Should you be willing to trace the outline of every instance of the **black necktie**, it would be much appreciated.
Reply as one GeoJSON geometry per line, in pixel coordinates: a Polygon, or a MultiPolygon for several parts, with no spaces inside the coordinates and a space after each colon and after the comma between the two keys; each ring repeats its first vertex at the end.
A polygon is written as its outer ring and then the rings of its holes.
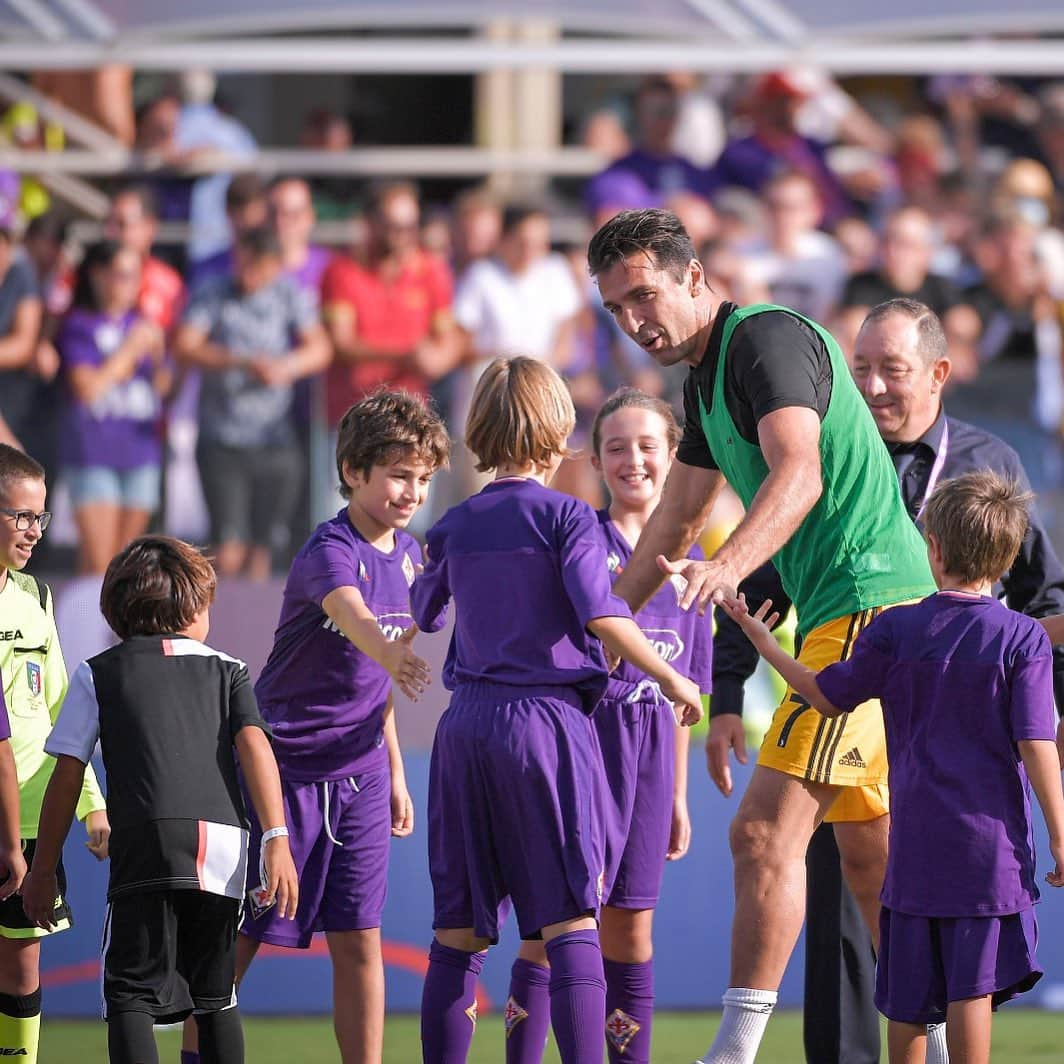
{"type": "Polygon", "coordinates": [[[924,444],[917,442],[906,444],[899,444],[891,449],[891,455],[899,482],[903,501],[911,517],[915,519],[922,500],[924,483],[924,444]]]}

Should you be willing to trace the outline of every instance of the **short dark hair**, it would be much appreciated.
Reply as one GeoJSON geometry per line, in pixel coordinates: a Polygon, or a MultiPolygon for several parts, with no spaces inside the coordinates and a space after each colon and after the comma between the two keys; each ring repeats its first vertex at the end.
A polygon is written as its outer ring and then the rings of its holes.
{"type": "Polygon", "coordinates": [[[71,222],[70,216],[60,208],[53,208],[31,219],[28,224],[23,235],[24,242],[34,239],[42,239],[61,246],[67,239],[71,222]]]}
{"type": "Polygon", "coordinates": [[[593,236],[588,249],[588,264],[592,276],[596,276],[632,255],[642,252],[651,256],[658,267],[669,271],[678,284],[682,282],[691,261],[696,258],[694,246],[680,219],[672,212],[657,208],[648,208],[622,211],[603,225],[593,236]]]}
{"type": "Polygon", "coordinates": [[[42,465],[30,456],[17,448],[9,445],[0,443],[0,497],[6,497],[13,482],[20,480],[45,480],[45,471],[42,465]]]}
{"type": "Polygon", "coordinates": [[[236,235],[235,242],[236,247],[254,261],[258,261],[267,258],[279,258],[283,255],[278,236],[272,227],[264,225],[247,230],[236,235]]]}
{"type": "Polygon", "coordinates": [[[368,478],[373,467],[411,456],[421,460],[433,471],[449,464],[450,440],[446,427],[433,407],[426,401],[404,392],[382,390],[362,399],[347,410],[339,424],[336,454],[336,465],[340,483],[339,490],[344,498],[350,498],[351,490],[344,480],[344,467],[368,478]]]}
{"type": "Polygon", "coordinates": [[[675,414],[671,406],[664,400],[633,387],[625,386],[612,393],[607,399],[596,415],[592,427],[592,451],[594,455],[599,456],[601,445],[601,427],[606,418],[620,409],[633,408],[648,410],[659,415],[665,424],[665,432],[669,450],[674,450],[678,445],[681,433],[675,414]]]}
{"type": "Polygon", "coordinates": [[[948,357],[948,342],[941,321],[931,308],[918,300],[906,297],[899,297],[878,304],[869,311],[859,329],[859,333],[871,325],[877,324],[894,314],[909,318],[916,323],[918,338],[917,350],[925,366],[930,366],[933,362],[948,357]]]}
{"type": "Polygon", "coordinates": [[[200,550],[185,542],[168,536],[150,535],[135,539],[112,559],[105,573],[100,596],[100,609],[109,626],[122,640],[137,635],[176,633],[185,630],[214,599],[217,580],[210,562],[200,550]]]}
{"type": "Polygon", "coordinates": [[[225,205],[228,212],[245,208],[257,200],[266,198],[266,185],[262,176],[254,172],[243,172],[235,175],[231,178],[226,190],[225,205]]]}
{"type": "Polygon", "coordinates": [[[547,209],[543,206],[531,203],[516,203],[505,206],[502,213],[501,233],[507,236],[528,219],[539,217],[550,217],[547,209]]]}
{"type": "Polygon", "coordinates": [[[965,474],[941,484],[928,499],[922,519],[926,533],[935,537],[942,552],[942,562],[945,572],[969,583],[998,580],[1013,564],[1028,528],[1028,512],[1034,494],[1021,488],[1014,479],[1002,477],[989,469],[965,474]]]}
{"type": "Polygon", "coordinates": [[[115,259],[127,249],[121,242],[108,239],[102,239],[90,244],[86,249],[76,271],[74,288],[72,298],[72,306],[79,309],[94,311],[98,310],[95,289],[93,283],[93,275],[98,269],[111,267],[115,259]]]}
{"type": "Polygon", "coordinates": [[[121,197],[133,197],[137,199],[145,216],[154,219],[159,218],[158,198],[152,186],[142,182],[124,182],[115,188],[111,196],[112,203],[121,197]]]}

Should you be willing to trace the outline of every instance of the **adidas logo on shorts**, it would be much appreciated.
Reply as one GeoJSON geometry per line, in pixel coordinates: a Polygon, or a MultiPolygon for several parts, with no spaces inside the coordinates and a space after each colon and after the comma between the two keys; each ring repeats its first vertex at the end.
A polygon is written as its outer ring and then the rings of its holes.
{"type": "Polygon", "coordinates": [[[838,765],[847,767],[860,768],[866,768],[867,766],[861,756],[858,748],[854,747],[838,759],[838,765]]]}

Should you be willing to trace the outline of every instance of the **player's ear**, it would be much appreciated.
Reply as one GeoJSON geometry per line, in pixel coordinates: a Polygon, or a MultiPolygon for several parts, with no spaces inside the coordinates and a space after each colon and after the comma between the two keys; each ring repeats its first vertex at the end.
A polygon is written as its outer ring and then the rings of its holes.
{"type": "Polygon", "coordinates": [[[705,270],[701,263],[697,258],[693,258],[689,264],[687,274],[687,279],[690,296],[696,296],[707,284],[705,270]]]}
{"type": "Polygon", "coordinates": [[[362,484],[364,479],[361,473],[354,470],[346,459],[343,464],[343,478],[344,482],[349,488],[354,489],[358,487],[362,484]]]}

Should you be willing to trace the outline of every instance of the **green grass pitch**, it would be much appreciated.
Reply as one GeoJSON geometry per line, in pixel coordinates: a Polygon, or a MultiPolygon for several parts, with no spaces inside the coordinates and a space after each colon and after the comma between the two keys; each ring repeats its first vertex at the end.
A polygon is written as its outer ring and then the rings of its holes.
{"type": "MultiPolygon", "coordinates": [[[[248,1064],[334,1064],[338,1056],[328,1019],[245,1019],[248,1064]]],[[[1055,1013],[1013,1009],[1000,1012],[994,1026],[993,1060],[1006,1064],[1059,1064],[1064,1056],[1064,1018],[1055,1013]]],[[[718,1013],[662,1013],[655,1019],[654,1064],[689,1064],[707,1047],[718,1022],[718,1013]]],[[[103,1022],[46,1021],[41,1036],[40,1064],[103,1064],[107,1061],[105,1028],[103,1022]]],[[[783,1011],[771,1018],[757,1064],[801,1064],[801,1024],[798,1012],[783,1011]]],[[[385,1039],[384,1064],[417,1064],[420,1060],[417,1017],[397,1016],[388,1018],[385,1039]]],[[[500,1017],[492,1014],[480,1022],[468,1064],[501,1064],[503,1035],[500,1017]]],[[[179,1064],[180,1031],[162,1030],[157,1032],[161,1064],[179,1064]]],[[[549,1064],[559,1064],[552,1044],[544,1060],[549,1064]]]]}

